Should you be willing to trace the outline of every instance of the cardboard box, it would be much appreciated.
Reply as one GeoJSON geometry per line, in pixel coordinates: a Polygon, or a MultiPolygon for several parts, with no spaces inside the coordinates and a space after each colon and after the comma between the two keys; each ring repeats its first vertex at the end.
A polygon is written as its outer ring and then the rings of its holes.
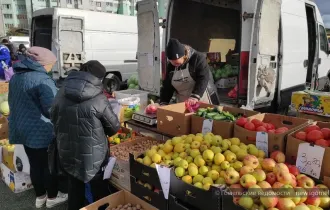
{"type": "MultiPolygon", "coordinates": [[[[286,144],[286,161],[291,164],[296,164],[296,161],[298,152],[299,144],[303,143],[307,143],[306,142],[295,138],[295,134],[300,131],[304,129],[307,125],[289,134],[288,137],[286,144]]],[[[320,179],[324,181],[327,186],[330,187],[330,166],[329,168],[330,160],[330,147],[327,147],[326,146],[322,164],[321,171],[320,179]]],[[[322,122],[315,122],[312,124],[316,124],[321,128],[330,128],[330,123],[322,122]]]]}
{"type": "MultiPolygon", "coordinates": [[[[235,122],[223,121],[218,121],[214,120],[213,122],[212,131],[213,134],[222,136],[224,138],[229,138],[233,137],[234,123],[235,122]]],[[[200,133],[202,132],[203,124],[205,118],[194,115],[192,116],[191,125],[191,133],[193,134],[200,133]]],[[[247,117],[252,116],[258,114],[258,112],[242,109],[233,107],[219,106],[218,106],[220,110],[231,112],[229,113],[236,114],[241,114],[247,116],[247,117]]],[[[214,105],[206,104],[201,104],[200,108],[215,107],[214,105]]]]}
{"type": "Polygon", "coordinates": [[[111,209],[115,208],[120,205],[125,205],[129,203],[135,205],[139,204],[145,210],[157,210],[156,208],[147,203],[135,196],[129,192],[125,191],[120,191],[116,193],[115,193],[97,201],[79,210],[97,210],[104,206],[105,208],[103,209],[111,209]]]}
{"type": "Polygon", "coordinates": [[[291,101],[291,105],[290,108],[294,111],[317,115],[326,116],[330,117],[330,94],[327,92],[319,92],[303,91],[300,91],[292,93],[291,101]]]}
{"type": "Polygon", "coordinates": [[[161,132],[165,134],[167,134],[171,136],[178,136],[190,134],[191,132],[190,128],[191,124],[191,117],[194,113],[188,113],[185,106],[185,103],[176,103],[178,104],[174,104],[166,106],[159,107],[157,111],[157,129],[161,132]]]}
{"type": "Polygon", "coordinates": [[[9,127],[7,118],[3,116],[1,116],[0,119],[0,139],[8,139],[9,133],[9,127]]]}
{"type": "Polygon", "coordinates": [[[18,171],[20,172],[24,172],[28,174],[30,173],[30,166],[29,161],[24,149],[23,145],[8,145],[6,146],[2,146],[2,163],[7,166],[10,170],[14,172],[18,171]]]}
{"type": "Polygon", "coordinates": [[[321,116],[317,115],[308,114],[300,112],[298,112],[297,117],[307,119],[314,120],[312,121],[328,122],[330,121],[330,117],[321,116]]]}
{"type": "Polygon", "coordinates": [[[14,172],[9,169],[5,164],[1,163],[0,170],[1,168],[2,179],[11,190],[15,193],[17,193],[25,191],[32,188],[33,187],[31,181],[29,174],[22,172],[14,172]]]}
{"type": "MultiPolygon", "coordinates": [[[[266,123],[272,123],[277,128],[282,127],[286,127],[289,129],[287,132],[280,134],[276,134],[268,133],[268,150],[270,153],[273,151],[279,150],[283,152],[285,151],[285,144],[286,138],[288,134],[303,127],[307,125],[309,120],[300,118],[293,117],[274,114],[270,114],[266,113],[267,114],[259,114],[249,117],[250,120],[257,119],[262,121],[266,123]]],[[[234,136],[240,139],[242,143],[251,144],[256,144],[256,139],[257,131],[250,131],[243,128],[235,124],[234,127],[234,136]]]]}

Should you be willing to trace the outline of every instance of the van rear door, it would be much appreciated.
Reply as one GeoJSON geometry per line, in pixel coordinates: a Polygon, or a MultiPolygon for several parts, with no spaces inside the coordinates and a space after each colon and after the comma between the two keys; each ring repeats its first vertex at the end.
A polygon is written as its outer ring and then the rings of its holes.
{"type": "Polygon", "coordinates": [[[256,8],[255,10],[253,24],[250,49],[250,56],[249,73],[248,84],[247,107],[253,109],[269,106],[274,98],[277,83],[278,65],[279,39],[278,41],[280,23],[281,7],[282,0],[257,0],[256,8]]]}
{"type": "Polygon", "coordinates": [[[67,76],[69,71],[74,68],[80,69],[80,67],[84,62],[84,56],[85,58],[84,49],[85,38],[84,35],[84,17],[64,16],[59,16],[58,24],[59,52],[59,65],[60,76],[63,78],[67,76]]]}
{"type": "Polygon", "coordinates": [[[157,5],[156,1],[152,0],[145,0],[143,1],[137,2],[137,10],[138,32],[138,44],[137,53],[138,65],[139,85],[141,89],[149,92],[153,94],[158,96],[160,93],[160,79],[161,81],[160,72],[160,38],[159,21],[157,5]]]}

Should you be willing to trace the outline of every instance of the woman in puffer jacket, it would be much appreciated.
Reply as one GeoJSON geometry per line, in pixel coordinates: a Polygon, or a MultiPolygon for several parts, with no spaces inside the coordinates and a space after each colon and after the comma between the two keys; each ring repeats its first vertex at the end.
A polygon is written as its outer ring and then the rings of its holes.
{"type": "Polygon", "coordinates": [[[90,185],[94,201],[101,199],[109,194],[108,187],[108,181],[103,179],[104,169],[108,162],[109,156],[109,149],[107,135],[112,136],[119,130],[120,126],[117,116],[114,113],[109,102],[103,92],[102,80],[106,73],[105,67],[97,61],[90,61],[82,65],[80,71],[72,72],[65,80],[63,85],[56,96],[52,109],[51,119],[54,125],[59,156],[60,163],[63,169],[69,176],[69,189],[68,210],[78,210],[85,206],[85,182],[90,185]]]}

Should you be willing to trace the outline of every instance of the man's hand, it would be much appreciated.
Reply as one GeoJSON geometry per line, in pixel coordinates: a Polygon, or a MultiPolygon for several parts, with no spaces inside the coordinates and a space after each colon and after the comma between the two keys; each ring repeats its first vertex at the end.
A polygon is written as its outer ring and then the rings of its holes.
{"type": "Polygon", "coordinates": [[[190,106],[194,106],[197,102],[198,104],[198,99],[191,97],[187,100],[187,102],[190,106]]]}

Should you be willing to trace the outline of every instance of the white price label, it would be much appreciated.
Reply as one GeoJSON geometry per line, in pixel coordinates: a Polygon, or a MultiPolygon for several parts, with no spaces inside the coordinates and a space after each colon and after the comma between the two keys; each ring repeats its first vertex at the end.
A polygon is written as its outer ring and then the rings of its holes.
{"type": "Polygon", "coordinates": [[[111,176],[114,166],[116,162],[116,157],[110,157],[107,165],[104,171],[104,175],[103,177],[104,181],[105,179],[109,179],[111,176]]]}
{"type": "Polygon", "coordinates": [[[206,119],[203,121],[202,132],[204,134],[211,132],[212,132],[213,126],[213,120],[209,119],[206,119]]]}
{"type": "Polygon", "coordinates": [[[256,139],[256,147],[260,150],[264,151],[267,158],[268,156],[268,133],[264,132],[257,132],[256,139]]]}
{"type": "Polygon", "coordinates": [[[156,164],[156,168],[160,181],[161,185],[164,195],[165,199],[168,199],[169,192],[170,186],[170,173],[171,169],[165,166],[160,165],[156,164]]]}
{"type": "Polygon", "coordinates": [[[300,172],[311,176],[317,179],[319,179],[322,165],[322,163],[325,151],[325,148],[315,145],[314,146],[309,144],[310,143],[301,143],[300,145],[299,143],[298,153],[296,163],[296,165],[300,172]]]}

